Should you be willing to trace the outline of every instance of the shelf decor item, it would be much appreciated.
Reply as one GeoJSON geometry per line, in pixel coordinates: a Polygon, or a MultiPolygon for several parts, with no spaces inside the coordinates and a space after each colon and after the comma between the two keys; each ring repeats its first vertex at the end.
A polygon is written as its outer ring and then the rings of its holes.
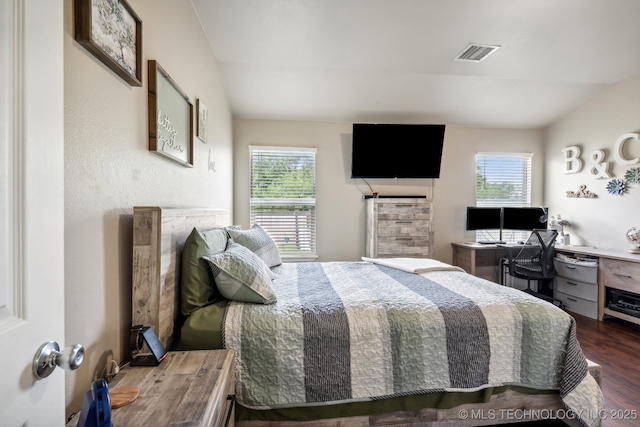
{"type": "Polygon", "coordinates": [[[202,142],[207,143],[208,121],[208,110],[201,100],[197,98],[196,103],[197,116],[196,131],[196,135],[202,142]]]}
{"type": "Polygon", "coordinates": [[[148,103],[149,137],[149,150],[167,157],[189,167],[193,167],[193,106],[187,97],[162,67],[154,60],[148,60],[148,103]]]}
{"type": "Polygon", "coordinates": [[[634,245],[634,248],[629,250],[630,253],[639,254],[640,254],[640,230],[638,230],[634,227],[633,227],[627,231],[626,236],[627,240],[633,245],[634,245]]]}
{"type": "Polygon", "coordinates": [[[83,46],[125,81],[133,86],[142,86],[142,24],[140,19],[125,0],[74,0],[75,40],[83,46]]]}

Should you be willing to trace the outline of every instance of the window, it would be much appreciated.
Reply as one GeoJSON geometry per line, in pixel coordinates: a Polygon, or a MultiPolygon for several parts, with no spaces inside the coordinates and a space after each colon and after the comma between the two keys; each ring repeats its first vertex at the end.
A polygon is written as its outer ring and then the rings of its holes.
{"type": "Polygon", "coordinates": [[[316,148],[270,147],[250,146],[250,170],[251,178],[250,219],[252,224],[257,223],[267,231],[276,243],[283,257],[316,258],[315,158],[316,148]]]}
{"type": "MultiPolygon", "coordinates": [[[[477,153],[476,158],[476,207],[498,207],[502,206],[525,207],[531,206],[531,175],[532,153],[477,153]]],[[[478,231],[477,240],[500,240],[500,230],[478,231]]],[[[502,236],[502,240],[512,241],[525,240],[529,232],[507,231],[510,236],[502,236]]]]}

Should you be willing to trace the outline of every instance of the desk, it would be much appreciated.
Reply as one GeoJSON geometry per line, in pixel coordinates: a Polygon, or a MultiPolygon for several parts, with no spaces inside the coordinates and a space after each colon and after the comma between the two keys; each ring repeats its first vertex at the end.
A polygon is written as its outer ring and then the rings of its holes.
{"type": "Polygon", "coordinates": [[[507,257],[507,250],[506,246],[520,247],[522,245],[510,245],[480,244],[472,242],[465,242],[461,243],[452,243],[453,255],[453,265],[461,267],[470,274],[485,278],[492,281],[499,282],[497,273],[490,278],[486,274],[480,275],[477,267],[492,267],[495,269],[499,266],[501,258],[507,257]]]}
{"type": "MultiPolygon", "coordinates": [[[[587,255],[598,259],[598,320],[602,321],[605,315],[620,318],[636,324],[640,324],[640,318],[623,313],[615,311],[607,307],[608,303],[606,292],[607,288],[618,289],[640,295],[640,254],[632,254],[624,250],[603,249],[594,247],[575,245],[555,245],[555,251],[573,255],[587,255]]],[[[478,276],[478,267],[498,267],[500,259],[506,256],[506,248],[495,245],[486,245],[469,242],[462,243],[452,243],[453,255],[453,265],[461,267],[470,274],[478,276]]]]}
{"type": "Polygon", "coordinates": [[[602,321],[606,315],[622,319],[640,325],[640,318],[620,312],[608,308],[607,288],[616,289],[640,295],[640,254],[632,254],[626,251],[606,249],[584,246],[562,245],[555,245],[555,251],[568,254],[587,255],[598,258],[598,320],[602,321]]]}

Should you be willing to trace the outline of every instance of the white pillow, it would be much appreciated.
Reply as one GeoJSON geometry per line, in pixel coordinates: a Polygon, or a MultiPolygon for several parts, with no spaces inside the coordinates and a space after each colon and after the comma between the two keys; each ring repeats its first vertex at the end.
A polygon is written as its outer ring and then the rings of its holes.
{"type": "Polygon", "coordinates": [[[269,268],[279,265],[282,263],[281,257],[276,244],[266,231],[256,223],[249,230],[242,230],[227,228],[227,232],[232,239],[237,243],[249,249],[262,259],[269,268]]]}

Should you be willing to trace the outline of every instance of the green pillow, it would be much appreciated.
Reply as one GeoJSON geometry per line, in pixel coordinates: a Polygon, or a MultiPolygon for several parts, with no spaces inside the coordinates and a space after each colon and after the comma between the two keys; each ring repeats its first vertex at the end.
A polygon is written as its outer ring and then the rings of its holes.
{"type": "Polygon", "coordinates": [[[181,310],[183,315],[187,316],[196,309],[213,303],[220,296],[214,285],[212,274],[207,262],[202,259],[203,256],[216,254],[224,251],[227,245],[228,237],[226,230],[222,228],[200,231],[194,228],[186,240],[183,251],[182,258],[181,285],[181,310]]]}
{"type": "Polygon", "coordinates": [[[266,264],[254,253],[245,247],[230,240],[224,253],[202,257],[208,262],[214,277],[215,284],[222,296],[230,300],[244,302],[269,304],[276,301],[276,296],[271,284],[270,271],[266,264]]]}
{"type": "Polygon", "coordinates": [[[257,224],[254,224],[250,229],[246,230],[227,228],[228,234],[233,240],[241,245],[246,247],[252,251],[262,259],[269,268],[282,264],[281,256],[275,242],[265,230],[257,224]]]}

